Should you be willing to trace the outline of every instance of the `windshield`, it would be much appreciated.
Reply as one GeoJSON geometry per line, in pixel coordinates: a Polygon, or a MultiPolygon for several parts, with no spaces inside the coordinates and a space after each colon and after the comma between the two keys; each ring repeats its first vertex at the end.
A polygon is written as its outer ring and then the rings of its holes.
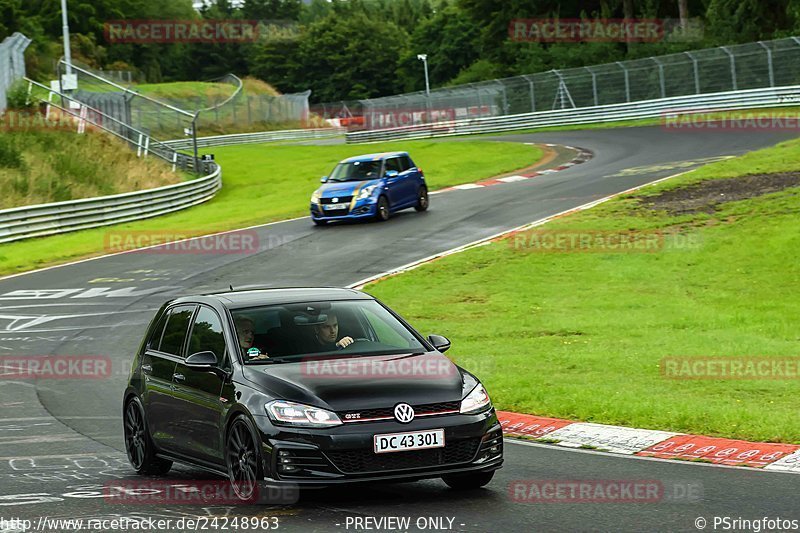
{"type": "Polygon", "coordinates": [[[330,181],[338,182],[349,181],[360,181],[380,178],[381,164],[383,163],[379,160],[377,161],[358,161],[338,164],[330,176],[330,181]]]}
{"type": "Polygon", "coordinates": [[[330,356],[357,356],[390,355],[427,352],[425,348],[415,334],[407,328],[379,303],[372,300],[354,300],[330,302],[310,302],[249,308],[232,311],[240,347],[246,364],[264,364],[330,356]]]}

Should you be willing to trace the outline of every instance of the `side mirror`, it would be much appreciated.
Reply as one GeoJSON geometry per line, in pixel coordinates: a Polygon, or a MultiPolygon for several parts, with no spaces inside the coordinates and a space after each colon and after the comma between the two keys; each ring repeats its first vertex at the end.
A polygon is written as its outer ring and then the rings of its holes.
{"type": "Polygon", "coordinates": [[[328,179],[328,176],[322,176],[320,180],[321,183],[327,183],[328,179]]]}
{"type": "Polygon", "coordinates": [[[451,345],[451,343],[445,336],[435,335],[429,335],[428,338],[429,342],[434,346],[434,348],[443,353],[449,349],[451,345]]]}
{"type": "Polygon", "coordinates": [[[211,368],[218,363],[217,357],[212,351],[204,351],[195,353],[189,356],[185,361],[186,366],[193,369],[206,369],[211,368]]]}
{"type": "Polygon", "coordinates": [[[385,177],[388,178],[394,178],[398,176],[399,174],[399,172],[395,170],[388,170],[387,172],[386,170],[385,177]]]}

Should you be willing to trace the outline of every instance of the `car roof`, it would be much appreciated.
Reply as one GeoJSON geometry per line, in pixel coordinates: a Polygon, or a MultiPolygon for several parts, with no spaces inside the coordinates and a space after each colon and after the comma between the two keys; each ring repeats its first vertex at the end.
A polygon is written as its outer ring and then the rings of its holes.
{"type": "Polygon", "coordinates": [[[187,296],[176,299],[173,303],[194,302],[203,302],[201,300],[214,299],[231,309],[243,307],[309,302],[352,300],[373,300],[371,296],[357,290],[329,287],[297,287],[295,288],[266,288],[208,293],[201,296],[187,296]]]}
{"type": "Polygon", "coordinates": [[[385,159],[390,157],[403,156],[407,156],[409,152],[402,151],[397,152],[388,152],[367,154],[355,156],[342,160],[341,163],[359,162],[368,161],[376,161],[385,159]]]}

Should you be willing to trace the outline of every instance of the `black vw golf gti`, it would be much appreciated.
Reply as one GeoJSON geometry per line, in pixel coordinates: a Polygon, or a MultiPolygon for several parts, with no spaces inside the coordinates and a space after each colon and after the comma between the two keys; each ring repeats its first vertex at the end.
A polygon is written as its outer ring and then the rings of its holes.
{"type": "Polygon", "coordinates": [[[451,345],[446,338],[435,335],[424,338],[392,311],[367,294],[350,289],[306,288],[235,291],[175,299],[165,304],[154,317],[135,356],[123,404],[125,442],[129,460],[139,474],[166,474],[175,460],[229,477],[237,496],[246,500],[257,483],[314,487],[365,481],[406,481],[440,477],[452,488],[476,488],[487,484],[502,463],[502,431],[488,395],[477,378],[442,355],[451,345]]]}

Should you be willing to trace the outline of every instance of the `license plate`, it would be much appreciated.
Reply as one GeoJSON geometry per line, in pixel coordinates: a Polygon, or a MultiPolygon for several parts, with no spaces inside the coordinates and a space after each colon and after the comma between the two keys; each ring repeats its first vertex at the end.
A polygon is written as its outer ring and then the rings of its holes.
{"type": "Polygon", "coordinates": [[[383,453],[434,448],[440,448],[445,446],[444,429],[431,430],[403,433],[376,435],[374,437],[374,453],[383,453]]]}
{"type": "Polygon", "coordinates": [[[346,209],[349,207],[349,203],[342,203],[338,204],[327,204],[323,206],[325,210],[333,210],[346,209]]]}

